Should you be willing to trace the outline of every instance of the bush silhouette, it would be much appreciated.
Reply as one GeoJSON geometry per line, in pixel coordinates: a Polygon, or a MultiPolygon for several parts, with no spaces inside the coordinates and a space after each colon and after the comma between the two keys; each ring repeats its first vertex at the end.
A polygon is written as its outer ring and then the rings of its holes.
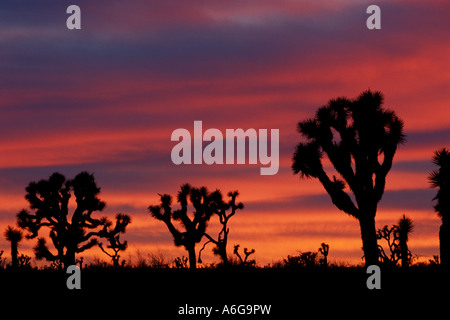
{"type": "Polygon", "coordinates": [[[383,264],[387,266],[396,266],[400,258],[400,253],[398,240],[395,236],[395,226],[389,227],[386,225],[377,231],[377,239],[379,240],[383,239],[387,242],[387,247],[390,251],[387,254],[382,245],[378,244],[379,253],[380,259],[383,264]]]}
{"type": "Polygon", "coordinates": [[[317,178],[330,196],[333,203],[340,210],[359,220],[364,253],[366,265],[377,264],[378,258],[375,219],[378,203],[381,199],[384,192],[387,174],[391,168],[394,156],[398,146],[404,142],[403,123],[394,112],[383,108],[383,93],[367,90],[355,99],[351,100],[344,97],[330,100],[327,105],[318,109],[315,117],[298,123],[298,132],[307,140],[298,144],[293,157],[292,170],[302,178],[317,178]],[[325,154],[341,177],[331,176],[325,172],[322,161],[325,154]],[[355,203],[346,191],[347,186],[354,193],[355,203]]]}
{"type": "Polygon", "coordinates": [[[256,262],[253,258],[252,260],[248,260],[248,259],[251,255],[255,253],[255,249],[248,250],[248,248],[244,248],[244,253],[245,257],[243,259],[239,252],[240,245],[235,245],[234,248],[234,253],[237,257],[239,260],[239,264],[240,266],[249,267],[254,267],[256,264],[256,262]]]}

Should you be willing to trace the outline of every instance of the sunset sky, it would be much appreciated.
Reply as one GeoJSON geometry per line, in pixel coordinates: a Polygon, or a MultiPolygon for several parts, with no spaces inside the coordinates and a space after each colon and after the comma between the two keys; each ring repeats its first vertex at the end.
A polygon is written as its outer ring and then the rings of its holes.
{"type": "MultiPolygon", "coordinates": [[[[108,205],[102,214],[112,218],[118,212],[129,214],[133,219],[124,238],[130,243],[126,254],[159,252],[170,258],[187,254],[183,248],[175,248],[165,225],[150,216],[146,207],[158,204],[158,193],[176,194],[183,182],[226,192],[238,189],[245,208],[230,220],[229,254],[235,244],[257,250],[254,257],[260,265],[274,262],[300,251],[316,251],[323,241],[330,245],[329,260],[359,263],[363,254],[358,221],[335,208],[319,182],[294,176],[290,167],[295,146],[302,139],[296,131],[296,123],[315,115],[315,111],[330,99],[342,96],[353,98],[368,88],[384,92],[386,108],[394,110],[405,123],[406,142],[397,152],[376,217],[376,228],[394,224],[404,213],[414,221],[415,229],[409,241],[411,252],[425,260],[439,253],[438,233],[440,222],[432,207],[436,190],[430,189],[426,176],[435,168],[431,162],[433,151],[450,145],[450,19],[450,3],[446,1],[376,1],[381,9],[381,30],[368,30],[366,9],[373,1],[270,0],[66,1],[17,1],[1,0],[0,7],[0,247],[9,259],[9,244],[3,236],[4,227],[15,224],[15,213],[28,206],[23,196],[29,182],[47,178],[56,170],[71,179],[82,170],[92,172],[102,190],[101,197],[108,205]],[[195,119],[203,121],[203,128],[234,129],[280,129],[280,170],[275,176],[260,176],[259,165],[173,165],[170,156],[174,144],[170,138],[173,130],[184,127],[192,132],[195,119]],[[73,3],[81,7],[81,30],[68,30],[66,8],[73,3]]],[[[23,240],[18,252],[31,255],[36,240],[23,240]]],[[[219,261],[208,248],[204,254],[206,262],[219,261]]],[[[95,254],[107,260],[101,252],[93,250],[82,255],[90,259],[95,254]]],[[[211,233],[215,235],[216,223],[211,222],[211,233]]]]}

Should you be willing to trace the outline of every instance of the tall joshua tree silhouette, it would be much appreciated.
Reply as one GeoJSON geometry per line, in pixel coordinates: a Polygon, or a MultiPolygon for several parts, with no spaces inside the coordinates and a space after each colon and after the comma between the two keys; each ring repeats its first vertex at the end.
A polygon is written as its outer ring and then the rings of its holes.
{"type": "Polygon", "coordinates": [[[307,141],[299,143],[294,154],[292,168],[295,174],[300,174],[301,178],[317,178],[330,196],[333,203],[340,210],[359,220],[364,253],[366,265],[376,264],[378,260],[375,221],[377,206],[384,192],[386,177],[392,165],[394,155],[399,145],[404,142],[403,123],[394,112],[383,108],[383,96],[381,92],[374,92],[367,90],[354,100],[343,97],[330,100],[327,105],[318,109],[315,117],[298,123],[298,131],[307,141]],[[331,177],[325,171],[322,161],[325,154],[338,174],[331,177]],[[355,203],[346,191],[347,185],[354,194],[355,203]]]}
{"type": "Polygon", "coordinates": [[[434,152],[433,163],[439,167],[437,170],[432,171],[429,177],[429,182],[433,188],[438,188],[438,192],[433,200],[436,200],[437,202],[434,208],[440,218],[441,218],[442,222],[439,233],[441,265],[450,267],[450,151],[446,147],[434,152]]]}
{"type": "Polygon", "coordinates": [[[104,210],[105,203],[98,198],[100,190],[96,183],[93,175],[86,172],[81,172],[73,180],[68,180],[62,175],[58,173],[52,174],[48,180],[41,180],[37,182],[31,182],[26,188],[26,200],[30,203],[30,208],[33,212],[23,209],[17,215],[19,227],[29,232],[27,239],[36,238],[42,227],[50,229],[49,236],[57,252],[56,254],[52,253],[48,247],[45,238],[38,238],[34,251],[37,259],[45,259],[49,261],[61,261],[65,267],[75,264],[75,256],[97,244],[97,237],[106,237],[119,231],[115,229],[109,232],[104,228],[111,223],[104,217],[97,219],[92,217],[93,212],[104,210]],[[77,206],[72,215],[69,214],[69,202],[73,192],[77,206]]]}
{"type": "Polygon", "coordinates": [[[14,228],[10,226],[7,226],[4,233],[6,239],[11,242],[11,252],[12,264],[11,266],[16,269],[19,265],[18,252],[18,246],[19,242],[23,239],[23,235],[21,231],[14,228]]]}
{"type": "Polygon", "coordinates": [[[222,196],[219,190],[210,193],[206,187],[196,188],[192,187],[188,184],[183,184],[180,189],[177,196],[177,201],[182,208],[176,210],[172,210],[172,196],[165,194],[160,196],[160,205],[147,207],[153,217],[165,223],[173,237],[176,246],[182,246],[188,251],[190,267],[192,269],[196,269],[196,258],[195,245],[200,242],[205,233],[209,221],[211,217],[217,210],[223,206],[222,196]],[[188,213],[188,201],[189,199],[194,209],[192,216],[188,213]],[[174,221],[180,222],[185,231],[181,231],[174,226],[174,221]]]}

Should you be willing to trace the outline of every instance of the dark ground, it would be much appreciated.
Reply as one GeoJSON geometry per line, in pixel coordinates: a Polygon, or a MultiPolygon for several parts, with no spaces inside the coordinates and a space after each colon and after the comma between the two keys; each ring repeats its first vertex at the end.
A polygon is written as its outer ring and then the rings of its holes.
{"type": "Polygon", "coordinates": [[[171,269],[82,269],[81,274],[81,290],[67,290],[66,281],[69,275],[61,271],[37,270],[22,271],[0,270],[0,282],[2,297],[0,304],[4,306],[3,311],[10,309],[24,314],[39,315],[60,319],[72,315],[97,315],[99,319],[139,318],[148,319],[206,319],[205,315],[178,315],[179,307],[190,306],[207,306],[220,311],[212,313],[209,319],[285,319],[326,318],[331,316],[377,317],[391,319],[399,315],[402,320],[407,315],[421,315],[430,318],[436,317],[450,307],[449,276],[437,267],[413,267],[406,271],[381,269],[381,290],[369,290],[366,286],[367,275],[364,268],[322,268],[308,269],[304,268],[288,269],[202,269],[194,271],[171,269]],[[270,315],[220,315],[225,305],[230,309],[232,305],[256,305],[271,305],[270,315]]]}

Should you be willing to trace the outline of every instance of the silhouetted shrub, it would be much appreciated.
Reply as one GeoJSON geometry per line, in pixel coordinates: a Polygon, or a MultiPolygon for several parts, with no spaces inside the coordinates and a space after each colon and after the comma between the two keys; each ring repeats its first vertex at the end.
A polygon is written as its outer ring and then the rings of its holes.
{"type": "Polygon", "coordinates": [[[184,256],[180,257],[176,257],[173,262],[172,267],[178,269],[184,269],[188,268],[188,258],[184,256]]]}
{"type": "Polygon", "coordinates": [[[296,267],[306,267],[310,268],[320,266],[320,262],[318,258],[317,257],[317,252],[313,252],[309,251],[307,252],[300,252],[298,255],[294,256],[288,255],[286,259],[282,260],[284,261],[284,266],[289,268],[296,267]]]}

